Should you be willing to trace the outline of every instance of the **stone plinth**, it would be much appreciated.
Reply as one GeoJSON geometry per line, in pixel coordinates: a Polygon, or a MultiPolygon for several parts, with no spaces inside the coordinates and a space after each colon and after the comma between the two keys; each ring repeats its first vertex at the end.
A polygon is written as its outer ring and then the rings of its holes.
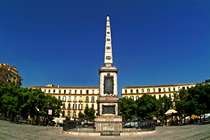
{"type": "Polygon", "coordinates": [[[95,120],[95,125],[97,133],[98,132],[107,132],[105,131],[114,132],[121,132],[122,130],[122,118],[121,116],[111,115],[105,115],[101,116],[97,116],[95,120]]]}

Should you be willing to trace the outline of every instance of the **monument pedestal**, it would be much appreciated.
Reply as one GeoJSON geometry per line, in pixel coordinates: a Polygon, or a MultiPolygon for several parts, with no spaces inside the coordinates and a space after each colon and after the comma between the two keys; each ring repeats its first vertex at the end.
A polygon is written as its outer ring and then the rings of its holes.
{"type": "Polygon", "coordinates": [[[97,133],[98,132],[121,132],[122,130],[122,118],[121,116],[111,115],[104,115],[102,116],[97,116],[95,120],[95,125],[97,133]]]}

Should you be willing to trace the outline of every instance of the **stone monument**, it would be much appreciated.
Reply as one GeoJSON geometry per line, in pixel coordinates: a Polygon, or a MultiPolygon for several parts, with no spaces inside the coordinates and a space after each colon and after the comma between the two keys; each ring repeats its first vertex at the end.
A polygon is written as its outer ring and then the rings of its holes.
{"type": "Polygon", "coordinates": [[[101,133],[106,132],[117,133],[122,131],[122,117],[118,115],[118,99],[117,80],[117,76],[118,72],[117,68],[113,66],[112,45],[111,35],[110,20],[109,16],[107,16],[106,21],[106,28],[105,47],[104,60],[104,64],[100,69],[99,71],[100,81],[99,91],[100,93],[98,101],[98,115],[95,120],[95,123],[96,131],[101,133]]]}

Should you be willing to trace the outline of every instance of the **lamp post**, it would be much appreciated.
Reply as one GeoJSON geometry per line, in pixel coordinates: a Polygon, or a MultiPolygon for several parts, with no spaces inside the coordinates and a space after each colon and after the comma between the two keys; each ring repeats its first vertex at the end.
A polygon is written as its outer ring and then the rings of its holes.
{"type": "Polygon", "coordinates": [[[162,103],[162,118],[163,116],[162,121],[163,125],[164,125],[164,121],[165,119],[164,114],[165,110],[164,112],[165,107],[165,103],[163,101],[162,103]]]}

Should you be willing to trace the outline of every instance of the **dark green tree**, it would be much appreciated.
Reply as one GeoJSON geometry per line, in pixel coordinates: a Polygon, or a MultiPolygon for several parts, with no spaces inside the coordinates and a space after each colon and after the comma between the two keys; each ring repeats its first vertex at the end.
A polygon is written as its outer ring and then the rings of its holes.
{"type": "Polygon", "coordinates": [[[135,102],[137,102],[137,106],[138,106],[136,110],[137,112],[137,117],[143,119],[153,119],[153,117],[155,117],[157,113],[158,109],[158,103],[155,97],[148,95],[144,94],[146,95],[144,95],[135,102]]]}
{"type": "Polygon", "coordinates": [[[95,117],[95,110],[92,108],[90,108],[86,107],[84,111],[84,118],[89,121],[94,121],[95,117]]]}
{"type": "Polygon", "coordinates": [[[136,118],[137,114],[136,109],[137,109],[137,105],[135,101],[133,99],[129,98],[120,98],[119,101],[119,113],[122,117],[123,121],[133,120],[131,119],[136,118]]]}

